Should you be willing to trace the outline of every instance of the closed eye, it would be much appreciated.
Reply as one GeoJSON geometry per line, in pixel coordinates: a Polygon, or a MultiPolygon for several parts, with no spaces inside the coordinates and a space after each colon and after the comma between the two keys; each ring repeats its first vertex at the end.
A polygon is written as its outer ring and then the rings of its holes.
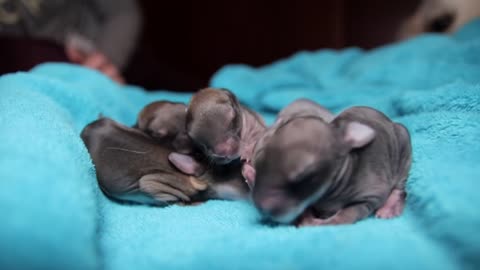
{"type": "Polygon", "coordinates": [[[240,118],[239,114],[235,111],[234,113],[234,117],[232,119],[229,124],[229,130],[231,130],[237,132],[238,132],[241,127],[240,118]]]}
{"type": "Polygon", "coordinates": [[[293,196],[299,198],[304,198],[310,194],[314,191],[316,187],[315,185],[315,181],[317,174],[313,171],[306,171],[301,174],[297,176],[297,178],[293,181],[291,181],[287,182],[286,190],[293,196]]]}
{"type": "Polygon", "coordinates": [[[290,173],[289,178],[289,182],[293,183],[298,182],[300,182],[309,177],[316,174],[318,169],[318,164],[315,162],[311,162],[311,163],[306,166],[305,166],[299,170],[294,171],[290,173]]]}

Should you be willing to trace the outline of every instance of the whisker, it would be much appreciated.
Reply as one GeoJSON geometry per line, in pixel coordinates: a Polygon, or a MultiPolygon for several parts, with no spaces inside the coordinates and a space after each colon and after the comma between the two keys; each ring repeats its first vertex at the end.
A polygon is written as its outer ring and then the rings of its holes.
{"type": "Polygon", "coordinates": [[[149,152],[147,151],[137,151],[124,148],[112,147],[107,147],[106,150],[114,150],[123,151],[136,154],[145,154],[149,152]]]}

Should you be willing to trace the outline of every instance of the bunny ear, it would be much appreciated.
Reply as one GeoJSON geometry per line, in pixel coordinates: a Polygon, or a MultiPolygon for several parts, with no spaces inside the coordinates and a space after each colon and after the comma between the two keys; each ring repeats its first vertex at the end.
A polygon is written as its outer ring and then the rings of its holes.
{"type": "Polygon", "coordinates": [[[376,134],[374,130],[370,127],[364,124],[357,122],[348,122],[344,130],[344,141],[352,148],[360,148],[370,143],[374,138],[376,134]]]}
{"type": "Polygon", "coordinates": [[[188,175],[200,176],[204,173],[205,169],[203,166],[194,159],[191,156],[174,152],[173,152],[169,154],[168,158],[171,163],[179,170],[184,173],[188,175]]]}
{"type": "Polygon", "coordinates": [[[250,189],[250,190],[253,189],[255,181],[256,173],[255,169],[254,168],[251,164],[247,163],[244,163],[242,167],[242,174],[246,182],[250,189]]]}

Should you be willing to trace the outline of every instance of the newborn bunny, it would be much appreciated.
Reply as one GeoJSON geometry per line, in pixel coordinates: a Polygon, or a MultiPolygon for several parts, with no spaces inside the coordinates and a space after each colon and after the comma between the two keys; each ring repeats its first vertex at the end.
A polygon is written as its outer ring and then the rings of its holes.
{"type": "Polygon", "coordinates": [[[239,167],[226,167],[221,170],[213,169],[205,171],[204,167],[191,157],[177,153],[172,153],[172,149],[165,145],[160,144],[149,136],[137,129],[127,127],[107,118],[102,118],[87,125],[82,132],[81,136],[89,151],[96,168],[97,178],[100,186],[107,195],[116,199],[140,203],[159,205],[165,205],[170,203],[183,202],[189,203],[203,201],[216,198],[221,199],[240,199],[247,197],[248,189],[239,171],[239,167]],[[180,163],[181,172],[169,163],[169,159],[173,163],[180,163]],[[196,177],[192,175],[201,175],[196,177]]]}
{"type": "Polygon", "coordinates": [[[145,132],[158,141],[164,143],[170,144],[177,153],[190,154],[193,152],[193,146],[190,138],[188,137],[185,126],[186,114],[187,107],[185,104],[166,101],[157,101],[149,104],[142,109],[138,116],[137,124],[133,126],[145,132]]]}
{"type": "Polygon", "coordinates": [[[256,173],[252,194],[253,201],[258,209],[265,217],[280,223],[290,223],[295,222],[299,225],[316,225],[353,223],[375,212],[377,217],[388,218],[400,215],[403,209],[406,194],[405,186],[411,163],[411,145],[409,133],[403,125],[393,122],[380,112],[369,107],[353,107],[344,111],[329,123],[328,117],[308,113],[282,119],[275,128],[269,131],[270,135],[260,139],[255,148],[253,163],[256,173]]]}
{"type": "MultiPolygon", "coordinates": [[[[264,132],[262,136],[258,140],[255,147],[261,149],[264,145],[281,125],[282,125],[291,118],[311,115],[319,117],[328,122],[332,121],[334,119],[334,115],[329,110],[318,104],[308,99],[300,98],[291,103],[286,107],[280,111],[274,124],[264,132]]],[[[251,163],[246,163],[242,168],[242,173],[251,189],[255,178],[255,170],[251,163]]]]}
{"type": "Polygon", "coordinates": [[[229,163],[239,158],[248,162],[250,159],[256,142],[266,129],[263,119],[256,113],[240,105],[235,96],[227,90],[223,89],[206,88],[201,90],[193,96],[188,107],[186,125],[187,123],[187,133],[193,141],[200,149],[213,163],[221,165],[229,163]]]}

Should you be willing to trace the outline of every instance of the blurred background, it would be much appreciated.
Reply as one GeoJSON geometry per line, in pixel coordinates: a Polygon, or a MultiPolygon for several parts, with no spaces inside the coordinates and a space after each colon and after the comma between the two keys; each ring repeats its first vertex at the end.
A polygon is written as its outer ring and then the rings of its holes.
{"type": "Polygon", "coordinates": [[[211,1],[139,1],[144,11],[145,26],[138,50],[126,72],[127,80],[151,88],[165,88],[182,90],[195,89],[207,85],[211,74],[227,63],[244,63],[255,66],[260,66],[290,55],[298,50],[314,50],[322,48],[341,48],[351,46],[370,48],[394,41],[395,32],[405,18],[413,12],[419,1],[415,0],[396,1],[370,0],[359,1],[353,0],[309,0],[295,1],[273,0],[259,1],[253,0],[231,1],[215,0],[211,1]],[[151,67],[146,70],[140,67],[151,67]]]}
{"type": "Polygon", "coordinates": [[[395,1],[373,0],[308,0],[298,1],[274,0],[256,1],[252,0],[232,1],[211,0],[207,1],[101,0],[60,1],[34,0],[25,1],[11,0],[0,0],[0,74],[21,70],[28,70],[36,64],[46,61],[65,61],[77,63],[97,69],[121,83],[125,82],[151,89],[166,89],[178,91],[194,91],[207,85],[212,74],[224,65],[231,63],[242,63],[255,66],[260,66],[288,56],[300,50],[337,49],[353,46],[369,49],[423,32],[446,32],[454,30],[456,21],[467,20],[458,14],[463,10],[480,10],[478,0],[409,0],[395,1]]]}

